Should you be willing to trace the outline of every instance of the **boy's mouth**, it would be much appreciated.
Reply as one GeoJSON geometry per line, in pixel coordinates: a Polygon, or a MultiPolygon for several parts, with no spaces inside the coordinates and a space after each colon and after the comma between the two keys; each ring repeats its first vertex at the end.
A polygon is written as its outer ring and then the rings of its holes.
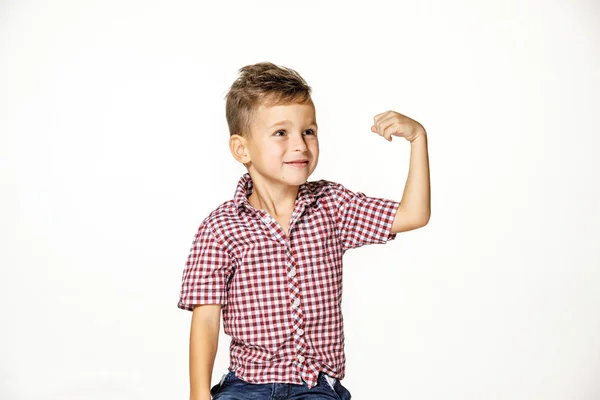
{"type": "Polygon", "coordinates": [[[296,161],[288,162],[283,163],[289,165],[296,167],[301,167],[299,168],[306,167],[308,164],[308,160],[294,160],[296,161]]]}

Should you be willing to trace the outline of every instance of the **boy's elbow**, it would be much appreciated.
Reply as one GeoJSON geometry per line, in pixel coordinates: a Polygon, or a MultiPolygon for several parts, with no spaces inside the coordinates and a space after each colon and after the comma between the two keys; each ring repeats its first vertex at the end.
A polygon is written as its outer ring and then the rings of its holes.
{"type": "Polygon", "coordinates": [[[422,228],[422,227],[426,226],[429,222],[431,214],[429,210],[425,210],[427,211],[423,211],[412,213],[410,219],[415,227],[414,229],[422,228]]]}
{"type": "Polygon", "coordinates": [[[415,229],[417,229],[425,227],[429,222],[430,218],[430,214],[428,213],[426,214],[421,216],[415,219],[415,229]]]}

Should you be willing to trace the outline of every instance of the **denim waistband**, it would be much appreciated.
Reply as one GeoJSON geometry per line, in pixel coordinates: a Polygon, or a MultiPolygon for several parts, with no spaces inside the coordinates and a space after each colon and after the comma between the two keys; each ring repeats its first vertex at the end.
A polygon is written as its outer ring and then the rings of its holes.
{"type": "MultiPolygon", "coordinates": [[[[323,372],[320,372],[324,377],[329,385],[333,388],[337,380],[337,378],[331,376],[323,372]]],[[[220,384],[222,384],[227,374],[233,372],[228,370],[222,377],[220,381],[220,384]]]]}

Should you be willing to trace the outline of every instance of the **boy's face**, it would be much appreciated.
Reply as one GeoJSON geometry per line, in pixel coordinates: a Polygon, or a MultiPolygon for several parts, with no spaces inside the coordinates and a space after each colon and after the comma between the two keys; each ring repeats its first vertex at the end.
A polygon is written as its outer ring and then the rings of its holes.
{"type": "Polygon", "coordinates": [[[295,103],[283,105],[266,106],[262,105],[255,110],[250,132],[246,139],[246,148],[250,163],[247,165],[253,179],[257,178],[275,183],[281,183],[289,185],[299,185],[305,182],[315,169],[318,161],[319,148],[315,110],[314,104],[310,101],[306,103],[295,103]]]}

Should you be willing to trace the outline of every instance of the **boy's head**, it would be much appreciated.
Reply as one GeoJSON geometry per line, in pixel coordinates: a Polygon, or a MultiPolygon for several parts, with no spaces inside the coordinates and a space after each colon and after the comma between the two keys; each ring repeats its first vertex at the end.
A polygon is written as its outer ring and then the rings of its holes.
{"type": "Polygon", "coordinates": [[[233,84],[226,97],[226,116],[230,132],[230,148],[234,157],[248,168],[253,180],[265,179],[273,183],[282,183],[290,185],[298,185],[306,181],[317,165],[319,152],[315,111],[311,96],[311,89],[300,75],[291,69],[264,62],[241,68],[239,77],[233,84]]]}

